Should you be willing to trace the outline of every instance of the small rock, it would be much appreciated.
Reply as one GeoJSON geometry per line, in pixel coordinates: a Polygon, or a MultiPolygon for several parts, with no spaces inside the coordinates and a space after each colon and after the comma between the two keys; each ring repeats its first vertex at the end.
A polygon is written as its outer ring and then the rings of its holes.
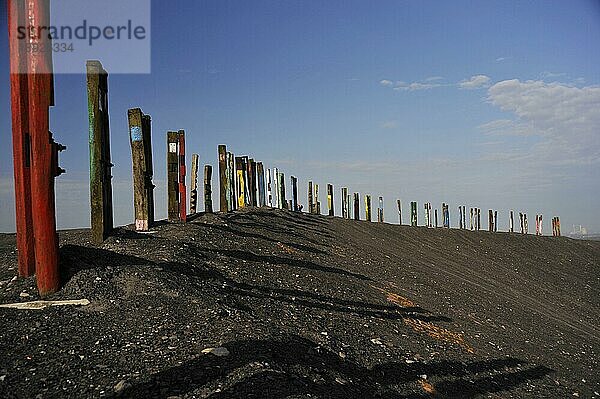
{"type": "Polygon", "coordinates": [[[419,379],[420,378],[424,380],[428,379],[427,378],[427,375],[425,374],[421,374],[423,375],[419,375],[419,379]]]}
{"type": "Polygon", "coordinates": [[[127,380],[120,380],[114,387],[114,392],[118,394],[122,393],[129,385],[126,381],[127,380]]]}
{"type": "Polygon", "coordinates": [[[2,375],[1,377],[0,375],[0,382],[4,381],[6,377],[6,375],[2,375]]]}
{"type": "Polygon", "coordinates": [[[21,298],[26,298],[30,296],[31,295],[26,292],[21,292],[20,295],[21,298]]]}
{"type": "Polygon", "coordinates": [[[378,345],[382,345],[382,343],[379,338],[375,338],[371,339],[371,342],[374,344],[378,345]]]}
{"type": "Polygon", "coordinates": [[[411,364],[416,362],[413,360],[407,359],[404,361],[408,364],[411,364]]]}
{"type": "Polygon", "coordinates": [[[209,353],[219,357],[228,356],[230,353],[227,348],[223,347],[209,348],[202,349],[202,353],[207,354],[209,353]]]}

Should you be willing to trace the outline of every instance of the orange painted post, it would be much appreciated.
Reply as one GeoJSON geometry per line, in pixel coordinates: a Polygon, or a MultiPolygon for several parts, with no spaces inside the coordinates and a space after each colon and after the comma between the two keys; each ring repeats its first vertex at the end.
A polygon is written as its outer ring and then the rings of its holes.
{"type": "Polygon", "coordinates": [[[167,134],[167,181],[168,209],[168,220],[171,222],[179,221],[179,214],[180,210],[179,203],[179,194],[178,145],[179,140],[178,132],[170,131],[167,134]]]}
{"type": "Polygon", "coordinates": [[[11,103],[13,151],[16,233],[18,264],[18,272],[20,276],[27,277],[35,273],[35,261],[31,199],[31,140],[29,132],[28,75],[20,72],[26,71],[27,63],[26,41],[17,39],[17,27],[26,25],[26,16],[24,0],[7,0],[8,10],[9,56],[10,61],[11,103]]]}

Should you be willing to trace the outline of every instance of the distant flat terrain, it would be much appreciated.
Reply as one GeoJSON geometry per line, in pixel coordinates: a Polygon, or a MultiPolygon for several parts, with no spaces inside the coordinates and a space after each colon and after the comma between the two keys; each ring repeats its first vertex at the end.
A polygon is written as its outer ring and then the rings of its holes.
{"type": "MultiPolygon", "coordinates": [[[[99,248],[89,244],[89,230],[61,231],[61,263],[64,285],[51,299],[90,299],[89,306],[26,310],[0,309],[0,398],[92,397],[179,398],[419,398],[440,397],[542,398],[600,397],[600,242],[516,234],[418,228],[288,212],[269,208],[245,210],[228,214],[200,214],[187,224],[160,223],[150,234],[137,234],[130,225],[119,229],[99,248]],[[203,349],[224,347],[216,352],[224,356],[202,353],[203,349]]],[[[0,235],[0,304],[38,300],[34,278],[10,281],[16,274],[15,235],[0,235]]]]}

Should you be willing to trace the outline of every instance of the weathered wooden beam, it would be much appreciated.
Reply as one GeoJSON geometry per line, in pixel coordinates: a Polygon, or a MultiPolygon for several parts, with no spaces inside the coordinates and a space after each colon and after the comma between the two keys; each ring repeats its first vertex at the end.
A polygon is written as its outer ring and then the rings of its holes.
{"type": "MultiPolygon", "coordinates": [[[[112,166],[110,152],[110,136],[108,106],[108,74],[104,69],[99,61],[90,60],[86,61],[88,105],[89,129],[90,175],[91,234],[92,243],[101,244],[109,234],[113,227],[113,221],[111,171],[112,166]]],[[[140,114],[138,124],[139,140],[142,141],[141,118],[140,114]]],[[[143,157],[143,146],[140,150],[143,157]]]]}
{"type": "Polygon", "coordinates": [[[267,167],[267,202],[269,207],[273,207],[274,206],[273,201],[273,193],[272,184],[271,169],[267,167]]]}
{"type": "Polygon", "coordinates": [[[132,167],[134,199],[134,217],[136,230],[141,231],[148,231],[154,221],[154,209],[153,192],[154,186],[152,182],[153,173],[151,139],[151,120],[150,116],[146,115],[138,108],[128,109],[128,118],[130,142],[132,154],[132,167]]]}
{"type": "Polygon", "coordinates": [[[418,222],[417,209],[417,202],[415,201],[411,201],[411,226],[416,227],[418,222]]]}
{"type": "MultiPolygon", "coordinates": [[[[231,186],[232,188],[231,179],[232,175],[231,166],[231,160],[232,154],[226,150],[225,155],[225,184],[224,182],[225,190],[225,200],[227,212],[233,211],[232,191],[231,186]]],[[[220,178],[220,170],[219,172],[219,186],[221,183],[220,178]]],[[[220,194],[221,188],[219,187],[219,202],[220,200],[220,194]]],[[[219,204],[219,210],[222,208],[219,204]]]]}
{"type": "Polygon", "coordinates": [[[383,223],[384,221],[384,201],[382,196],[379,196],[378,201],[379,205],[378,206],[378,221],[379,223],[383,223]]]}
{"type": "Polygon", "coordinates": [[[510,210],[509,217],[509,232],[514,232],[514,219],[513,210],[510,210]]]}
{"type": "Polygon", "coordinates": [[[308,212],[311,214],[315,213],[314,210],[313,188],[313,183],[314,182],[310,181],[308,183],[308,212]]]}
{"type": "Polygon", "coordinates": [[[279,172],[278,179],[278,183],[279,193],[278,197],[280,198],[281,208],[284,209],[288,209],[288,205],[289,205],[286,198],[284,173],[283,172],[279,172]]]}
{"type": "Polygon", "coordinates": [[[333,185],[331,184],[327,184],[327,195],[328,211],[328,215],[330,216],[334,216],[334,198],[333,185]]]}
{"type": "Polygon", "coordinates": [[[192,154],[191,165],[191,176],[190,199],[190,214],[194,216],[197,212],[197,202],[198,198],[197,181],[198,176],[199,156],[198,154],[192,154]]]}
{"type": "Polygon", "coordinates": [[[218,145],[218,157],[219,179],[219,208],[221,212],[225,213],[228,211],[227,200],[227,190],[228,186],[227,181],[227,154],[226,145],[220,144],[222,145],[218,145]]]}
{"type": "Polygon", "coordinates": [[[399,221],[399,225],[402,225],[402,207],[401,200],[399,199],[397,199],[397,205],[399,221]]]}
{"type": "Polygon", "coordinates": [[[369,194],[365,195],[365,220],[369,222],[371,222],[371,195],[367,195],[369,194]]]}
{"type": "Polygon", "coordinates": [[[438,210],[437,208],[434,210],[435,214],[435,228],[438,228],[439,227],[438,222],[438,210]]]}
{"type": "Polygon", "coordinates": [[[238,206],[236,190],[236,177],[235,158],[232,152],[227,152],[227,158],[228,180],[228,187],[227,192],[229,196],[228,199],[228,210],[231,211],[236,210],[238,206]]]}
{"type": "Polygon", "coordinates": [[[168,220],[172,222],[179,221],[180,212],[179,205],[179,169],[178,150],[179,136],[178,132],[170,131],[167,134],[167,177],[168,207],[168,220]]]}
{"type": "Polygon", "coordinates": [[[493,227],[494,223],[493,216],[493,211],[494,210],[490,209],[488,211],[488,230],[489,232],[493,232],[493,227]]]}
{"type": "Polygon", "coordinates": [[[212,196],[212,166],[208,164],[204,166],[204,208],[206,213],[213,213],[212,196]]]}
{"type": "Polygon", "coordinates": [[[462,208],[462,221],[463,229],[466,229],[466,206],[463,205],[462,208]]]}
{"type": "MultiPolygon", "coordinates": [[[[257,180],[258,190],[258,205],[263,208],[266,204],[265,193],[265,180],[263,162],[257,162],[256,167],[257,180]]],[[[296,192],[296,198],[297,194],[296,192]]],[[[297,198],[296,199],[297,204],[297,198]]]]}
{"type": "MultiPolygon", "coordinates": [[[[31,200],[37,288],[42,297],[59,290],[59,263],[58,236],[56,230],[54,178],[64,172],[58,165],[58,152],[66,147],[54,142],[49,127],[49,107],[54,105],[51,36],[42,34],[27,38],[27,45],[38,50],[29,52],[27,66],[29,132],[31,157],[31,200]]],[[[50,6],[48,1],[27,1],[25,10],[26,20],[37,26],[46,27],[50,25],[50,6]]]]}
{"type": "Polygon", "coordinates": [[[246,199],[245,194],[246,190],[245,185],[245,166],[243,157],[235,157],[235,162],[237,178],[237,200],[238,208],[242,208],[246,206],[246,199]]]}
{"type": "Polygon", "coordinates": [[[179,202],[179,218],[181,222],[186,222],[187,216],[187,202],[186,179],[186,173],[185,150],[185,134],[184,130],[179,130],[178,134],[179,144],[178,151],[179,149],[179,202]]]}
{"type": "Polygon", "coordinates": [[[348,192],[348,188],[346,187],[342,187],[341,190],[341,208],[342,218],[347,219],[349,218],[349,209],[348,192]]]}
{"type": "Polygon", "coordinates": [[[257,207],[257,199],[256,192],[257,194],[256,184],[256,163],[253,158],[248,159],[246,173],[247,171],[247,182],[249,201],[249,205],[253,207],[257,207]]]}
{"type": "Polygon", "coordinates": [[[292,193],[292,204],[291,208],[294,212],[298,212],[299,209],[298,204],[298,197],[297,182],[297,178],[293,176],[290,176],[291,181],[292,193]]]}
{"type": "Polygon", "coordinates": [[[525,234],[528,234],[528,223],[527,214],[524,214],[524,228],[525,234]]]}
{"type": "Polygon", "coordinates": [[[354,220],[360,220],[360,198],[359,193],[355,193],[353,194],[354,196],[354,220]]]}
{"type": "Polygon", "coordinates": [[[35,274],[36,263],[35,258],[31,196],[31,138],[29,131],[28,74],[24,73],[27,69],[27,41],[18,38],[17,34],[19,26],[26,26],[27,14],[23,0],[12,0],[7,2],[8,10],[8,19],[10,78],[11,109],[14,183],[16,233],[18,267],[19,276],[28,277],[35,274]]]}
{"type": "Polygon", "coordinates": [[[497,213],[498,214],[497,210],[495,211],[494,212],[494,232],[497,232],[498,226],[498,217],[497,213]]]}
{"type": "Polygon", "coordinates": [[[481,209],[479,208],[477,208],[477,230],[480,230],[481,228],[481,209]]]}
{"type": "Polygon", "coordinates": [[[319,185],[317,184],[314,185],[315,190],[314,203],[313,205],[314,213],[320,215],[321,213],[319,197],[319,185]]]}

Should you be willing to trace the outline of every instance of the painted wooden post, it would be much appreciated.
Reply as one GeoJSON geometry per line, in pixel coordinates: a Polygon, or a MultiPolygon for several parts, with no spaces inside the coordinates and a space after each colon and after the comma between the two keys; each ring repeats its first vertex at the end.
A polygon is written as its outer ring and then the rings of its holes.
{"type": "MultiPolygon", "coordinates": [[[[110,152],[110,136],[108,106],[108,74],[104,69],[99,61],[89,60],[86,63],[89,125],[90,182],[91,224],[91,239],[96,244],[101,244],[109,234],[113,227],[113,221],[111,171],[112,166],[110,152]]],[[[141,126],[141,116],[140,118],[138,132],[139,136],[131,137],[132,149],[135,140],[142,141],[141,126]]],[[[143,147],[139,149],[143,152],[143,147]]]]}
{"type": "Polygon", "coordinates": [[[402,225],[402,211],[401,200],[399,199],[397,199],[397,205],[399,221],[399,225],[402,225]]]}
{"type": "Polygon", "coordinates": [[[249,206],[255,207],[257,206],[256,193],[256,164],[254,159],[248,159],[246,166],[247,179],[248,197],[249,206]]]}
{"type": "Polygon", "coordinates": [[[444,228],[450,228],[450,221],[449,208],[449,204],[445,204],[444,202],[443,213],[443,222],[444,228]]]}
{"type": "Polygon", "coordinates": [[[308,212],[311,214],[315,213],[314,207],[315,208],[314,204],[313,193],[313,183],[314,182],[310,181],[308,183],[308,212]]]}
{"type": "Polygon", "coordinates": [[[347,197],[348,215],[348,219],[351,219],[352,217],[352,207],[351,209],[350,205],[352,202],[352,194],[349,193],[347,197]]]}
{"type": "Polygon", "coordinates": [[[369,222],[371,222],[371,195],[367,195],[369,194],[365,195],[365,220],[369,222]]]}
{"type": "Polygon", "coordinates": [[[509,232],[513,233],[514,231],[514,219],[513,210],[510,210],[509,215],[509,232]]]}
{"type": "Polygon", "coordinates": [[[227,175],[226,171],[227,165],[227,154],[226,145],[220,144],[222,145],[218,145],[218,157],[219,179],[219,201],[220,211],[224,213],[228,212],[227,201],[227,175]]]}
{"type": "Polygon", "coordinates": [[[179,218],[181,222],[186,222],[187,216],[187,204],[186,177],[185,147],[185,134],[184,130],[179,130],[179,172],[179,211],[180,213],[179,218]]]}
{"type": "Polygon", "coordinates": [[[418,223],[417,207],[417,203],[416,201],[412,201],[411,204],[411,226],[416,227],[418,223]]]}
{"type": "Polygon", "coordinates": [[[268,205],[269,207],[273,207],[272,182],[271,173],[271,169],[267,167],[267,199],[268,205]]]}
{"type": "Polygon", "coordinates": [[[348,188],[346,187],[342,187],[341,190],[341,208],[342,218],[347,219],[349,218],[349,211],[348,192],[348,188]]]}
{"type": "Polygon", "coordinates": [[[151,140],[151,119],[149,115],[145,115],[139,108],[128,109],[128,118],[130,142],[132,154],[132,166],[134,198],[134,217],[136,230],[141,231],[146,231],[151,227],[154,222],[154,199],[153,195],[154,185],[152,181],[153,173],[153,166],[151,140]]]}
{"type": "Polygon", "coordinates": [[[495,211],[494,212],[494,232],[495,232],[499,231],[497,230],[498,226],[498,214],[497,210],[495,211]]]}
{"type": "Polygon", "coordinates": [[[424,213],[425,225],[428,229],[430,226],[430,218],[429,203],[424,203],[424,213]]]}
{"type": "MultiPolygon", "coordinates": [[[[32,236],[37,286],[41,297],[55,292],[59,287],[59,269],[58,236],[56,230],[54,178],[64,172],[58,165],[58,152],[66,148],[53,140],[49,127],[49,107],[54,105],[52,58],[51,41],[48,34],[34,35],[25,41],[15,37],[17,23],[23,22],[21,26],[32,25],[46,27],[50,25],[49,2],[45,1],[9,2],[9,13],[10,25],[14,28],[11,38],[11,67],[21,66],[21,73],[27,68],[27,75],[19,83],[27,86],[27,98],[25,99],[24,86],[11,85],[11,89],[23,89],[20,93],[12,92],[13,121],[17,120],[16,129],[20,130],[26,117],[21,111],[27,110],[28,129],[25,136],[17,139],[17,150],[22,154],[15,154],[15,164],[19,159],[25,162],[25,167],[30,164],[30,201],[25,200],[16,204],[17,209],[24,204],[30,203],[31,210],[32,236]],[[37,47],[39,51],[26,52],[25,44],[30,48],[37,47]],[[21,145],[25,139],[25,148],[21,145]]],[[[23,171],[23,165],[15,165],[15,181],[20,182],[16,175],[23,171]]],[[[11,84],[19,78],[12,75],[11,84]]],[[[21,199],[21,193],[17,194],[16,200],[21,199]]]]}
{"type": "Polygon", "coordinates": [[[474,230],[473,213],[474,215],[473,209],[471,206],[470,211],[470,230],[472,231],[474,230]]]}
{"type": "Polygon", "coordinates": [[[284,173],[279,171],[278,182],[279,193],[278,197],[280,198],[281,208],[284,209],[288,209],[288,205],[286,197],[285,186],[285,182],[284,173]]]}
{"type": "Polygon", "coordinates": [[[539,234],[540,236],[543,235],[543,216],[541,213],[539,216],[539,234]]]}
{"type": "Polygon", "coordinates": [[[213,213],[212,196],[212,181],[211,183],[212,175],[212,166],[208,164],[204,166],[204,207],[205,213],[213,213]]]}
{"type": "Polygon", "coordinates": [[[331,184],[327,184],[327,195],[328,211],[328,215],[330,216],[334,216],[334,198],[333,185],[331,184]]]}
{"type": "Polygon", "coordinates": [[[172,222],[179,221],[180,212],[179,203],[179,172],[178,149],[179,137],[178,132],[170,131],[167,134],[167,177],[168,181],[167,185],[168,195],[168,220],[172,222]]]}
{"type": "MultiPolygon", "coordinates": [[[[225,154],[225,200],[227,212],[229,212],[233,210],[232,189],[232,183],[231,179],[232,177],[231,162],[232,154],[228,151],[226,151],[225,154]]],[[[219,172],[219,184],[221,184],[221,180],[220,171],[219,172]]],[[[220,194],[221,190],[219,185],[219,201],[220,201],[220,194]]],[[[219,203],[219,210],[221,209],[221,205],[219,203]]]]}
{"type": "Polygon", "coordinates": [[[466,229],[466,206],[463,205],[462,210],[462,219],[463,229],[466,229]]]}
{"type": "Polygon", "coordinates": [[[198,196],[197,183],[199,158],[198,154],[192,154],[191,167],[191,176],[190,199],[190,214],[194,216],[197,212],[197,204],[198,196]]]}
{"type": "Polygon", "coordinates": [[[35,274],[36,267],[34,245],[31,194],[31,137],[29,133],[28,75],[24,73],[27,67],[27,42],[17,38],[18,27],[26,26],[27,14],[23,1],[7,1],[8,11],[9,56],[10,68],[10,83],[12,127],[13,161],[15,202],[15,212],[18,271],[19,276],[27,277],[35,274]]]}
{"type": "Polygon", "coordinates": [[[520,228],[520,233],[523,234],[524,234],[524,222],[523,213],[519,212],[520,228]]]}
{"type": "Polygon", "coordinates": [[[263,208],[266,204],[265,195],[265,185],[264,170],[263,163],[259,161],[256,165],[256,169],[258,189],[258,205],[263,208]]]}
{"type": "Polygon", "coordinates": [[[237,190],[236,181],[236,176],[235,157],[233,153],[227,151],[227,160],[229,173],[228,174],[228,186],[229,200],[229,204],[228,208],[230,211],[237,210],[238,206],[236,188],[237,190]]]}
{"type": "Polygon", "coordinates": [[[298,207],[298,199],[297,182],[297,178],[293,176],[290,176],[291,181],[292,195],[292,205],[291,210],[295,211],[293,212],[298,212],[299,208],[298,207]]]}
{"type": "Polygon", "coordinates": [[[280,196],[279,185],[278,168],[274,168],[274,172],[273,176],[274,184],[275,206],[276,208],[281,209],[280,196]]]}
{"type": "Polygon", "coordinates": [[[354,193],[354,220],[360,220],[360,198],[359,193],[354,193]]]}
{"type": "Polygon", "coordinates": [[[488,230],[489,232],[493,232],[493,210],[489,209],[488,212],[488,230]]]}
{"type": "Polygon", "coordinates": [[[524,214],[524,226],[525,234],[528,234],[528,223],[527,214],[524,214]]]}
{"type": "Polygon", "coordinates": [[[246,206],[245,191],[245,186],[244,169],[244,164],[243,157],[235,157],[235,162],[237,177],[237,198],[238,208],[242,208],[246,206]]]}
{"type": "Polygon", "coordinates": [[[319,185],[317,184],[314,185],[315,190],[314,203],[313,205],[314,213],[320,215],[321,213],[319,197],[319,185]]]}
{"type": "Polygon", "coordinates": [[[479,231],[481,228],[481,209],[479,208],[477,208],[477,230],[479,231]]]}
{"type": "Polygon", "coordinates": [[[379,199],[378,216],[378,222],[383,223],[384,221],[384,200],[382,196],[379,196],[378,201],[379,199]]]}

